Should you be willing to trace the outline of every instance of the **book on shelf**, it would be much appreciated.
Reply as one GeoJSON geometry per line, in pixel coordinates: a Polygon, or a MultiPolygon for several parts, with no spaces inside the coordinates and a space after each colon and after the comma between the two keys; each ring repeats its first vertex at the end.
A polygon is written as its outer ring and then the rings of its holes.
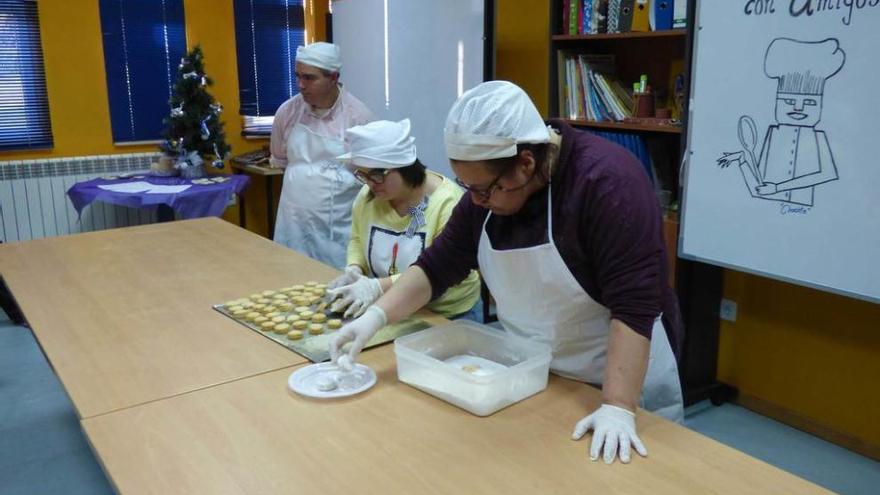
{"type": "Polygon", "coordinates": [[[613,33],[624,33],[636,31],[663,30],[686,27],[687,18],[687,0],[562,0],[560,4],[562,9],[562,27],[561,34],[572,35],[583,35],[613,33]]]}
{"type": "Polygon", "coordinates": [[[614,74],[614,55],[594,55],[560,51],[557,58],[559,75],[559,114],[573,120],[602,121],[621,121],[632,116],[634,103],[631,92],[614,74]]]}
{"type": "Polygon", "coordinates": [[[563,34],[572,35],[592,34],[591,26],[593,21],[594,1],[598,4],[599,0],[563,0],[562,4],[563,12],[563,18],[562,22],[563,28],[563,34]]]}
{"type": "Polygon", "coordinates": [[[581,7],[582,17],[581,30],[578,34],[588,34],[592,31],[590,27],[593,19],[592,13],[593,11],[593,4],[595,0],[582,0],[582,9],[581,7]]]}

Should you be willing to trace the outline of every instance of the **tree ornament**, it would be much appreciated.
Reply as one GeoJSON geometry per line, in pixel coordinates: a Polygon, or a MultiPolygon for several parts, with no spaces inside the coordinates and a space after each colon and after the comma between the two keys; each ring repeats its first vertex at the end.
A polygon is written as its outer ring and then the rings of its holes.
{"type": "Polygon", "coordinates": [[[207,140],[211,137],[211,133],[207,125],[207,121],[210,119],[210,115],[202,119],[200,126],[200,135],[202,140],[207,140]]]}

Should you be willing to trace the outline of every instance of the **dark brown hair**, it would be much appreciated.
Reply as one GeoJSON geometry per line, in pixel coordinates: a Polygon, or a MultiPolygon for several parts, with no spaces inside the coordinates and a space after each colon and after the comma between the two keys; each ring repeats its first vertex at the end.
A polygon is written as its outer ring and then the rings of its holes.
{"type": "Polygon", "coordinates": [[[489,160],[486,161],[487,166],[497,175],[502,174],[506,174],[513,170],[517,163],[523,151],[529,150],[534,158],[537,169],[537,174],[544,179],[549,179],[546,176],[545,163],[547,159],[550,147],[550,143],[521,143],[517,145],[517,152],[514,156],[489,160]]]}
{"type": "Polygon", "coordinates": [[[403,180],[409,187],[414,188],[421,186],[426,181],[426,168],[417,158],[414,163],[408,166],[396,169],[401,176],[403,180]]]}
{"type": "MultiPolygon", "coordinates": [[[[425,182],[427,175],[425,166],[417,159],[414,163],[408,166],[396,169],[395,170],[400,174],[403,181],[408,187],[413,188],[420,187],[425,182]]],[[[368,194],[368,201],[374,199],[374,195],[371,190],[368,194]]]]}

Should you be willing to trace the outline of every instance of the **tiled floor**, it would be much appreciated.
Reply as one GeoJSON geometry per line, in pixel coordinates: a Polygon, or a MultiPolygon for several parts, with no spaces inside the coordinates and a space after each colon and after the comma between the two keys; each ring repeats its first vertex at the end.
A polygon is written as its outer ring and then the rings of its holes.
{"type": "Polygon", "coordinates": [[[81,430],[73,406],[28,329],[0,321],[0,492],[4,495],[61,494],[80,495],[96,495],[113,493],[81,430]]]}
{"type": "MultiPolygon", "coordinates": [[[[60,494],[69,495],[85,494],[98,495],[113,492],[84,437],[71,404],[28,329],[13,325],[0,314],[0,491],[4,495],[60,494]]],[[[874,461],[734,405],[715,407],[706,402],[687,408],[685,425],[699,432],[827,488],[843,494],[877,494],[880,483],[880,463],[874,461]]]]}
{"type": "Polygon", "coordinates": [[[685,426],[725,444],[831,490],[843,494],[880,494],[880,463],[826,441],[733,404],[725,404],[717,408],[706,401],[690,407],[686,410],[685,426]]]}

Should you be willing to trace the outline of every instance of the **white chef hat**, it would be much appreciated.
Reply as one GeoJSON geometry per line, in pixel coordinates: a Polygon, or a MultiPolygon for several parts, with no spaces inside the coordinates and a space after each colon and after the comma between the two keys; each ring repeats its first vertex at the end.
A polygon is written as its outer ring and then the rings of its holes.
{"type": "Polygon", "coordinates": [[[358,167],[391,169],[405,167],[413,164],[417,158],[417,152],[414,137],[410,135],[411,124],[408,118],[398,122],[379,120],[364,125],[352,127],[346,130],[346,140],[349,152],[336,158],[341,161],[353,164],[358,167]]]}
{"type": "Polygon", "coordinates": [[[777,92],[818,95],[823,93],[825,80],[833,76],[840,71],[845,61],[845,54],[840,48],[837,39],[828,39],[816,42],[807,42],[784,38],[776,38],[768,47],[765,57],[764,71],[768,77],[778,79],[777,92]]]}
{"type": "Polygon", "coordinates": [[[334,44],[323,42],[316,42],[311,44],[297,47],[296,57],[295,61],[304,64],[333,72],[339,72],[342,66],[339,47],[334,44]]]}
{"type": "Polygon", "coordinates": [[[447,117],[445,128],[445,141],[448,158],[456,160],[477,161],[516,156],[516,145],[520,143],[545,143],[550,141],[549,130],[529,97],[520,87],[508,81],[491,81],[482,83],[464,93],[453,105],[447,117]]]}

